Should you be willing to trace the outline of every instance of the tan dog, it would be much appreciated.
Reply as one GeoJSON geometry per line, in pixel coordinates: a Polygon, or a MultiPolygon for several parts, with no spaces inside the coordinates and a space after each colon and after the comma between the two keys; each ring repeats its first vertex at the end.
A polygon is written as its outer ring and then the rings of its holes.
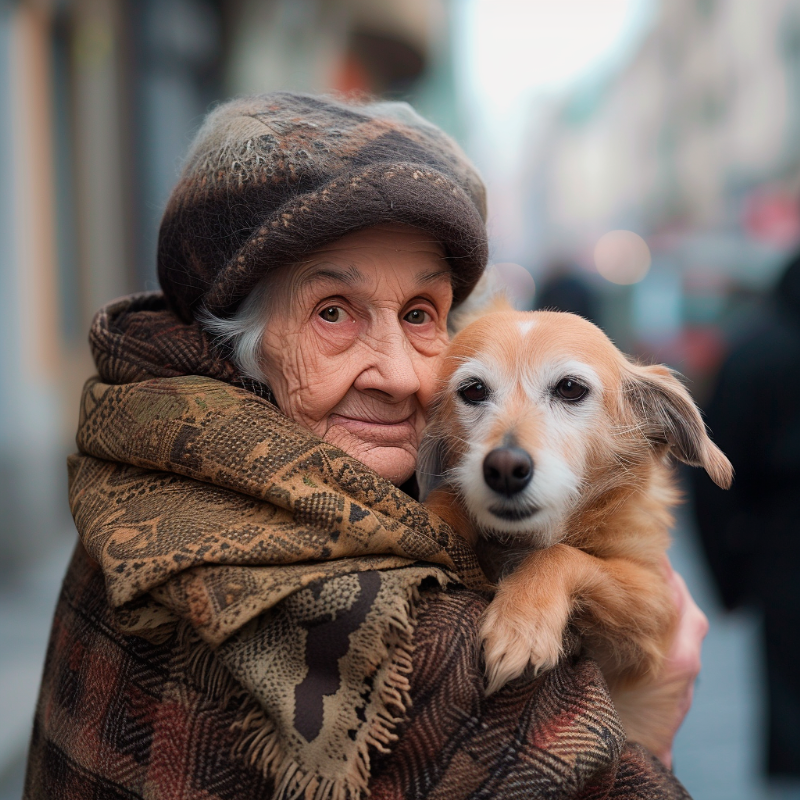
{"type": "MultiPolygon", "coordinates": [[[[474,545],[489,577],[500,582],[480,628],[490,693],[532,667],[535,672],[552,668],[562,654],[568,625],[578,632],[583,649],[598,661],[614,693],[630,696],[630,688],[658,676],[674,632],[676,613],[665,571],[672,508],[678,500],[667,463],[667,456],[704,468],[718,485],[728,488],[733,477],[730,462],[709,439],[699,413],[687,391],[670,370],[662,366],[640,366],[629,361],[596,326],[575,315],[555,312],[517,312],[508,308],[483,315],[455,336],[440,373],[441,383],[421,449],[418,477],[425,502],[474,545]]],[[[623,718],[629,735],[647,745],[647,723],[623,718]]]]}

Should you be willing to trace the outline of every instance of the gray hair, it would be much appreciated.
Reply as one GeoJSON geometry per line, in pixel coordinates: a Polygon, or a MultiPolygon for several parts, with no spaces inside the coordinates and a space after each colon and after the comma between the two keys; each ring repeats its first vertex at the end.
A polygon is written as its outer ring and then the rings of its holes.
{"type": "Polygon", "coordinates": [[[270,283],[274,281],[274,276],[268,276],[261,280],[240,305],[233,316],[229,318],[219,317],[203,307],[197,314],[197,319],[202,328],[212,337],[214,345],[221,350],[243,376],[262,384],[267,384],[267,380],[262,368],[262,359],[261,350],[266,321],[271,305],[273,294],[270,290],[270,283]]]}

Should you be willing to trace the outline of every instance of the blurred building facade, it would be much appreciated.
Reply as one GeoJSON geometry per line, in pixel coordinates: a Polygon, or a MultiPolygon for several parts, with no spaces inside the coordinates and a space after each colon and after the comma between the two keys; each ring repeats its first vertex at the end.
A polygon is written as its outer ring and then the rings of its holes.
{"type": "Polygon", "coordinates": [[[652,268],[641,284],[624,288],[598,284],[608,297],[607,327],[628,347],[652,346],[691,374],[710,367],[719,348],[711,339],[727,308],[733,315],[737,298],[770,286],[790,249],[800,241],[800,137],[800,1],[783,0],[672,0],[660,4],[659,19],[633,58],[617,72],[593,74],[538,122],[540,132],[529,158],[526,203],[528,250],[540,274],[550,262],[567,258],[591,268],[594,243],[606,232],[617,229],[633,230],[646,239],[652,254],[652,268]],[[693,342],[675,343],[687,335],[693,342]]]}
{"type": "Polygon", "coordinates": [[[73,448],[81,385],[93,370],[86,339],[92,316],[101,305],[128,292],[156,289],[155,256],[159,219],[193,134],[211,104],[234,94],[283,88],[315,92],[336,90],[410,99],[445,128],[457,128],[447,36],[447,6],[444,0],[266,0],[0,0],[0,325],[0,587],[71,527],[67,508],[64,457],[73,448]]]}

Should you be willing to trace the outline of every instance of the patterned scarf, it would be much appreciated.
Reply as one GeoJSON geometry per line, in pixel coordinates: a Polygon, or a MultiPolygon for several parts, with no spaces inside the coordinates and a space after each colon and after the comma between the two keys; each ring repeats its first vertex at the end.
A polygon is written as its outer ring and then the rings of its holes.
{"type": "Polygon", "coordinates": [[[444,523],[403,492],[354,459],[289,420],[263,397],[240,386],[235,370],[211,348],[200,330],[175,319],[156,294],[119,302],[99,313],[90,336],[100,375],[85,386],[77,441],[80,452],[69,459],[71,509],[84,547],[103,570],[109,602],[121,630],[158,642],[186,622],[265,712],[251,716],[241,734],[250,758],[258,758],[284,794],[337,800],[363,792],[370,776],[369,748],[385,749],[409,704],[408,689],[415,606],[420,586],[458,584],[484,592],[488,587],[472,552],[444,523]]]}

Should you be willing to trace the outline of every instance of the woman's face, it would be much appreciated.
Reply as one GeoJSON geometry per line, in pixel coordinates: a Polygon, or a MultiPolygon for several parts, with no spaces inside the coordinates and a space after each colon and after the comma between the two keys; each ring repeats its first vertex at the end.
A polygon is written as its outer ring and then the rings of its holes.
{"type": "Polygon", "coordinates": [[[448,342],[446,321],[452,300],[450,271],[440,244],[418,229],[398,226],[378,226],[349,234],[319,250],[283,278],[272,299],[262,345],[265,375],[282,412],[375,470],[381,476],[399,485],[413,474],[426,410],[432,397],[439,358],[448,342]]]}

